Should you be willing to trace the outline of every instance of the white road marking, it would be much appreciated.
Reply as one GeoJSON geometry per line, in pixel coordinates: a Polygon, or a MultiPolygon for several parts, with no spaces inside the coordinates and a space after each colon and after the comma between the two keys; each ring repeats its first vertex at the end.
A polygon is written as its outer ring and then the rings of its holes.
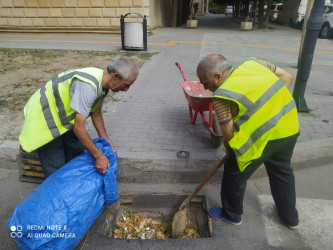
{"type": "Polygon", "coordinates": [[[293,247],[316,249],[332,249],[333,235],[333,201],[331,200],[314,199],[298,198],[296,204],[299,215],[299,230],[291,230],[282,224],[278,216],[274,202],[271,196],[267,195],[258,195],[259,200],[263,214],[267,238],[269,245],[276,247],[293,247]]]}

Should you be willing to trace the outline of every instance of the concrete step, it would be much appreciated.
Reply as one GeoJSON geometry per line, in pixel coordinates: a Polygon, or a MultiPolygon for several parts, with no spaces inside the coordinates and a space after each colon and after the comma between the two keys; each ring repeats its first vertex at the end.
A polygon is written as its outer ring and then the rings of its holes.
{"type": "MultiPolygon", "coordinates": [[[[120,158],[118,162],[118,181],[125,183],[198,183],[205,177],[208,172],[212,170],[215,165],[219,161],[203,160],[179,159],[172,160],[168,159],[152,159],[148,160],[124,159],[120,158]]],[[[220,170],[212,177],[211,182],[217,182],[221,180],[222,170],[220,170]]]]}
{"type": "MultiPolygon", "coordinates": [[[[122,183],[137,183],[150,184],[155,183],[159,184],[170,183],[196,183],[200,183],[204,178],[214,167],[218,163],[218,159],[212,159],[210,160],[204,159],[144,159],[119,158],[118,165],[118,181],[122,183]]],[[[333,138],[329,138],[324,140],[315,140],[310,143],[306,142],[297,143],[291,162],[293,169],[296,170],[321,166],[333,162],[333,138]]],[[[208,183],[215,184],[221,182],[223,171],[223,165],[215,174],[208,183]]],[[[253,179],[263,177],[267,175],[264,166],[260,166],[250,178],[253,179]]]]}
{"type": "MultiPolygon", "coordinates": [[[[139,183],[124,183],[118,181],[117,186],[118,184],[118,191],[119,195],[124,196],[132,195],[151,194],[162,194],[166,195],[169,194],[178,195],[191,194],[191,193],[199,183],[187,183],[183,184],[179,183],[174,183],[170,184],[164,183],[157,184],[151,183],[147,184],[139,183]]],[[[220,189],[220,183],[215,184],[206,184],[197,194],[205,194],[209,190],[216,189],[220,189]]]]}
{"type": "MultiPolygon", "coordinates": [[[[180,183],[198,184],[213,168],[217,164],[219,160],[217,156],[205,157],[199,154],[190,154],[192,158],[186,159],[176,159],[174,154],[171,156],[167,154],[162,154],[165,158],[148,158],[142,153],[141,158],[134,158],[138,156],[130,154],[128,158],[120,157],[118,163],[118,181],[122,183],[141,183],[145,184],[180,183]]],[[[296,144],[291,162],[294,170],[316,167],[333,162],[333,138],[315,140],[308,142],[301,142],[296,144]]],[[[17,152],[14,158],[2,155],[3,152],[16,151],[12,148],[2,147],[0,146],[0,158],[7,159],[6,162],[11,160],[13,164],[5,164],[14,169],[18,169],[17,152]]],[[[221,182],[223,171],[223,165],[215,174],[208,183],[215,184],[221,182]]],[[[266,176],[266,171],[262,165],[250,178],[253,179],[266,176]]],[[[219,157],[223,157],[222,152],[219,157]]]]}

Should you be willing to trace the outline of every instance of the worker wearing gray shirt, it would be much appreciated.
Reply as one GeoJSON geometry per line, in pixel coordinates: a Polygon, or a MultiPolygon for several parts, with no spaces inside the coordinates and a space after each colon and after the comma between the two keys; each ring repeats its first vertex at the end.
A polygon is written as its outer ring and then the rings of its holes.
{"type": "Polygon", "coordinates": [[[68,162],[80,154],[86,149],[90,152],[95,159],[95,166],[98,172],[104,174],[110,164],[108,160],[96,146],[85,128],[85,122],[90,115],[98,136],[107,140],[111,145],[114,151],[113,145],[107,134],[104,124],[103,117],[101,112],[105,97],[110,89],[112,92],[127,91],[137,78],[138,74],[138,69],[134,61],[127,57],[118,56],[112,59],[105,70],[101,70],[96,68],[87,68],[67,71],[60,74],[55,77],[47,83],[31,97],[26,106],[24,111],[25,115],[25,120],[19,140],[22,147],[25,151],[29,152],[37,150],[45,176],[47,177],[68,162]]]}

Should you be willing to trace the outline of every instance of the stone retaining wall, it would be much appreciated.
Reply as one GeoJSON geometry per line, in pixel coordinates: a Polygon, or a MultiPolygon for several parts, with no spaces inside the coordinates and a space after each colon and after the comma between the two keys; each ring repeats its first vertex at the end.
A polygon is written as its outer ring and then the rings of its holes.
{"type": "MultiPolygon", "coordinates": [[[[139,13],[142,15],[146,15],[148,28],[149,30],[149,0],[0,0],[0,30],[4,31],[37,32],[79,32],[120,33],[120,16],[128,13],[139,13]]],[[[143,19],[133,16],[125,19],[127,21],[140,21],[143,19]]]]}

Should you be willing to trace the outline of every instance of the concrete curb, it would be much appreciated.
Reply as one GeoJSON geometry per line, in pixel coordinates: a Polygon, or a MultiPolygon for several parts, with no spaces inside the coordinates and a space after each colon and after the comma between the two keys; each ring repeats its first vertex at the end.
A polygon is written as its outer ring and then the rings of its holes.
{"type": "MultiPolygon", "coordinates": [[[[118,180],[123,183],[167,183],[199,183],[218,162],[215,158],[208,159],[145,159],[147,160],[137,159],[119,158],[119,166],[121,166],[118,171],[118,180]]],[[[321,166],[321,165],[333,162],[333,138],[328,138],[306,142],[301,142],[296,144],[291,162],[293,169],[296,170],[321,166]]],[[[262,165],[251,177],[251,179],[259,178],[267,175],[265,169],[262,165]]],[[[222,167],[212,178],[210,183],[220,182],[223,172],[222,167]]]]}
{"type": "Polygon", "coordinates": [[[333,137],[324,139],[316,140],[305,142],[297,143],[294,152],[292,159],[292,163],[295,168],[302,168],[321,165],[325,163],[333,162],[333,137]]]}
{"type": "MultiPolygon", "coordinates": [[[[199,183],[202,179],[217,163],[216,155],[208,160],[206,153],[201,159],[198,154],[194,154],[188,159],[176,159],[174,154],[164,154],[158,153],[159,156],[164,155],[163,159],[150,153],[144,155],[148,158],[142,159],[142,152],[140,158],[129,158],[119,157],[118,181],[122,183],[145,183],[149,184],[154,183],[199,183]]],[[[291,162],[294,170],[316,167],[325,164],[333,162],[333,137],[325,139],[315,140],[308,142],[300,142],[296,144],[291,162]]],[[[5,141],[0,144],[0,158],[3,158],[16,161],[19,151],[19,142],[15,141],[5,141]]],[[[267,175],[263,166],[254,173],[251,179],[259,178],[267,175]]],[[[222,168],[212,177],[210,183],[215,183],[220,182],[223,171],[222,168]]]]}
{"type": "Polygon", "coordinates": [[[20,145],[18,141],[2,141],[4,142],[0,142],[0,158],[10,159],[15,160],[17,159],[17,154],[18,156],[19,152],[20,145]]]}

